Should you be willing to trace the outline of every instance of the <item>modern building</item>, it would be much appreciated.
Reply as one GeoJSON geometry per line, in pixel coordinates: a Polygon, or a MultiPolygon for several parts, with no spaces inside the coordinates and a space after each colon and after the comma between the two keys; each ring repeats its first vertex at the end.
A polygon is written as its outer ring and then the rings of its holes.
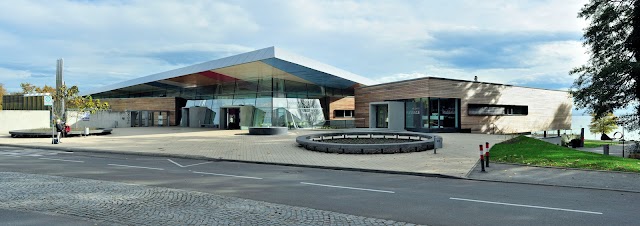
{"type": "Polygon", "coordinates": [[[270,47],[174,70],[151,75],[103,87],[83,94],[109,102],[113,111],[125,111],[130,118],[130,126],[177,125],[195,127],[211,127],[225,129],[278,126],[293,128],[305,128],[322,126],[383,128],[427,132],[478,132],[515,133],[535,131],[571,129],[572,99],[567,92],[523,87],[501,84],[430,77],[382,84],[377,84],[366,78],[274,47],[270,47]]]}
{"type": "Polygon", "coordinates": [[[44,106],[44,95],[33,95],[15,94],[12,95],[4,95],[2,98],[2,110],[50,110],[50,106],[44,106]]]}
{"type": "MultiPolygon", "coordinates": [[[[89,95],[109,103],[113,111],[123,111],[130,112],[131,126],[153,126],[168,118],[168,124],[196,127],[204,126],[225,129],[278,126],[294,128],[316,127],[331,124],[333,120],[352,118],[354,110],[354,90],[357,86],[374,84],[371,80],[313,60],[287,52],[277,48],[271,47],[174,70],[151,75],[107,86],[82,94],[89,95]]],[[[353,126],[353,120],[332,123],[338,125],[353,126]]]]}
{"type": "Polygon", "coordinates": [[[355,93],[356,108],[355,117],[365,119],[356,122],[358,127],[402,129],[421,132],[448,132],[463,131],[479,133],[520,133],[536,131],[557,130],[571,129],[572,98],[567,91],[561,91],[522,87],[510,85],[432,77],[422,78],[356,88],[355,93]]]}

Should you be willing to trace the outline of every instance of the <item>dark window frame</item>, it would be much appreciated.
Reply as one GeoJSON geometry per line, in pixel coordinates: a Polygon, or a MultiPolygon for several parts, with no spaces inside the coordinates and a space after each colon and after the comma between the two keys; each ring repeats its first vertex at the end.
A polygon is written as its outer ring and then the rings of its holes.
{"type": "Polygon", "coordinates": [[[334,118],[353,118],[354,116],[355,110],[334,110],[333,114],[334,118]],[[349,114],[346,113],[348,112],[349,114]]]}
{"type": "Polygon", "coordinates": [[[528,105],[505,105],[485,104],[468,104],[467,109],[467,115],[470,116],[528,116],[528,105]],[[501,113],[479,113],[471,112],[478,108],[484,108],[482,107],[493,108],[504,108],[501,113]]]}

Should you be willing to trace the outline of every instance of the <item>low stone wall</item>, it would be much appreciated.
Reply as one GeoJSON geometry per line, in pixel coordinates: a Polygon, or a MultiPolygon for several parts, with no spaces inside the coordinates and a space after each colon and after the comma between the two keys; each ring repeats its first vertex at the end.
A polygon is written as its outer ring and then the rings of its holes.
{"type": "Polygon", "coordinates": [[[130,112],[103,111],[99,111],[90,114],[86,117],[85,113],[81,113],[74,111],[67,111],[67,124],[74,128],[82,128],[86,127],[93,128],[110,128],[131,127],[130,112]]]}
{"type": "MultiPolygon", "coordinates": [[[[11,137],[15,138],[28,137],[51,137],[53,133],[53,130],[48,131],[36,130],[13,130],[9,132],[11,137]]],[[[104,135],[109,134],[113,131],[111,128],[96,128],[88,130],[88,134],[83,130],[72,130],[65,135],[68,137],[73,136],[96,135],[104,135]]]]}
{"type": "Polygon", "coordinates": [[[249,134],[252,135],[280,135],[287,134],[288,130],[288,128],[286,127],[250,127],[249,130],[249,134]]]}
{"type": "Polygon", "coordinates": [[[348,154],[384,154],[403,153],[424,151],[434,149],[435,135],[429,135],[421,133],[405,132],[351,132],[347,133],[329,133],[305,135],[296,138],[297,143],[309,150],[321,152],[348,154]],[[351,138],[356,138],[360,139],[364,138],[373,139],[397,139],[399,143],[369,144],[349,144],[324,142],[321,140],[330,139],[348,139],[351,138]]]}
{"type": "Polygon", "coordinates": [[[47,110],[2,110],[0,113],[0,136],[9,136],[9,131],[16,130],[46,128],[50,128],[50,112],[47,110]]]}

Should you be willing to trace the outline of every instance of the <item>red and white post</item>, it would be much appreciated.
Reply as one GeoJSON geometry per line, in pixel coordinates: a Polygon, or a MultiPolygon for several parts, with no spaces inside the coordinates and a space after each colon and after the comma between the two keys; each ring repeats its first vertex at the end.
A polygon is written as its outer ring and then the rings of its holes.
{"type": "Polygon", "coordinates": [[[484,157],[483,145],[479,145],[480,157],[481,168],[481,172],[485,172],[485,168],[484,157]]]}
{"type": "Polygon", "coordinates": [[[486,150],[485,155],[486,167],[489,167],[490,151],[490,147],[489,142],[486,142],[485,145],[486,145],[485,148],[486,150]]]}

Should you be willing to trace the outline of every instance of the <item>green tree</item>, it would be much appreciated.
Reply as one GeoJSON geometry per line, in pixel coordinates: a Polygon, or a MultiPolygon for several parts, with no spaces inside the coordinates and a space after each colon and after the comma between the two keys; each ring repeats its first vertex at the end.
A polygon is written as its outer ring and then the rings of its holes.
{"type": "Polygon", "coordinates": [[[591,0],[579,12],[578,17],[591,21],[584,31],[584,40],[583,45],[589,48],[590,58],[586,65],[573,69],[570,73],[579,77],[574,81],[572,94],[574,98],[576,108],[586,108],[589,113],[593,113],[596,118],[600,118],[617,109],[633,108],[632,112],[620,116],[620,122],[631,129],[640,129],[640,66],[638,62],[640,62],[640,0],[591,0]]]}
{"type": "Polygon", "coordinates": [[[53,87],[46,85],[43,86],[45,87],[39,87],[27,82],[25,83],[21,83],[20,85],[22,90],[21,94],[25,94],[42,93],[47,93],[54,94],[56,91],[57,90],[53,87]]]}
{"type": "Polygon", "coordinates": [[[618,118],[612,114],[614,113],[608,113],[608,114],[602,117],[598,118],[593,117],[589,126],[589,129],[591,133],[598,134],[605,134],[613,132],[614,130],[618,128],[617,123],[618,118]]]}
{"type": "Polygon", "coordinates": [[[42,87],[36,87],[35,90],[36,93],[47,93],[54,94],[56,91],[57,90],[53,87],[46,85],[45,86],[41,88],[42,87]]]}
{"type": "MultiPolygon", "coordinates": [[[[84,97],[79,95],[79,88],[76,86],[67,87],[66,85],[62,85],[59,89],[54,89],[52,96],[55,102],[64,101],[65,105],[65,109],[71,109],[76,110],[78,114],[88,112],[94,113],[100,110],[108,110],[110,107],[107,102],[102,102],[98,99],[94,99],[90,96],[84,97]]],[[[61,117],[67,116],[62,112],[56,112],[56,115],[62,115],[61,117]]],[[[47,86],[46,86],[40,90],[47,90],[47,86]]],[[[66,117],[62,120],[66,121],[66,117]]]]}
{"type": "Polygon", "coordinates": [[[22,94],[29,94],[36,93],[36,86],[30,83],[26,82],[27,83],[21,83],[20,85],[22,90],[22,94]]]}
{"type": "MultiPolygon", "coordinates": [[[[87,112],[94,113],[101,110],[108,110],[110,107],[107,102],[102,102],[98,99],[94,99],[90,96],[84,97],[79,95],[79,88],[76,86],[67,87],[66,85],[62,85],[55,93],[53,96],[54,101],[58,101],[65,100],[65,109],[72,109],[77,111],[76,120],[78,119],[80,114],[87,112]]],[[[66,118],[63,120],[66,121],[66,118]]],[[[76,123],[77,126],[77,120],[76,123]]]]}

